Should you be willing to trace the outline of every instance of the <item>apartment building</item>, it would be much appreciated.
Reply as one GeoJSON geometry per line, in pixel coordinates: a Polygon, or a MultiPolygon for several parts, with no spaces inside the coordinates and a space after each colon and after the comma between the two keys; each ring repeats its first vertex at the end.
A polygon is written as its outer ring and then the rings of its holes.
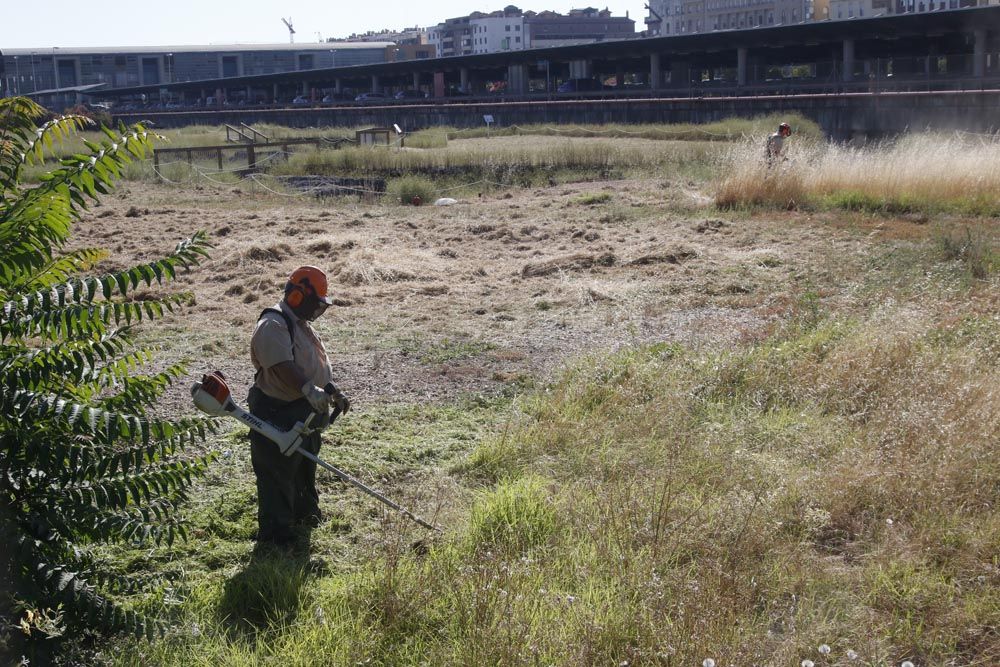
{"type": "Polygon", "coordinates": [[[649,14],[645,21],[651,35],[669,36],[723,30],[731,30],[784,25],[816,20],[846,20],[918,12],[929,12],[1000,4],[1000,0],[650,0],[649,14]]]}
{"type": "Polygon", "coordinates": [[[628,17],[614,17],[608,9],[600,10],[593,8],[575,9],[566,14],[549,11],[538,12],[522,11],[513,5],[502,10],[490,13],[475,12],[467,16],[453,18],[428,29],[429,43],[435,46],[439,57],[480,53],[490,53],[580,43],[636,38],[635,20],[628,17]]]}
{"type": "Polygon", "coordinates": [[[519,12],[515,15],[507,15],[501,12],[477,17],[474,13],[470,21],[473,53],[487,53],[522,50],[529,47],[528,38],[524,16],[519,12]]]}
{"type": "Polygon", "coordinates": [[[812,0],[652,0],[650,18],[645,22],[653,29],[654,24],[658,35],[666,36],[698,33],[719,30],[732,30],[800,23],[813,18],[814,9],[812,0]]]}
{"type": "Polygon", "coordinates": [[[575,9],[564,15],[548,11],[537,13],[525,12],[525,21],[532,48],[567,45],[565,44],[619,40],[639,37],[635,30],[635,21],[628,16],[614,17],[608,9],[600,10],[588,7],[584,9],[575,9]]]}

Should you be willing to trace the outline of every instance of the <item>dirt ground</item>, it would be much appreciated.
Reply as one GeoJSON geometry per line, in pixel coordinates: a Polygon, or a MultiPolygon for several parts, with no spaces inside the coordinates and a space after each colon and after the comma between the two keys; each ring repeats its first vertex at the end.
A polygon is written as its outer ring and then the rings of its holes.
{"type": "MultiPolygon", "coordinates": [[[[541,380],[578,356],[637,343],[681,341],[693,345],[723,346],[760,337],[783,310],[809,290],[812,277],[849,276],[853,260],[866,254],[865,235],[803,216],[720,214],[697,184],[664,178],[586,183],[470,194],[449,207],[419,206],[272,195],[246,186],[166,186],[125,184],[78,224],[74,244],[106,248],[112,253],[104,268],[120,268],[166,253],[180,239],[205,229],[215,245],[211,258],[170,288],[193,291],[195,303],[142,333],[142,341],[162,348],[162,363],[188,359],[193,378],[208,369],[221,369],[231,380],[235,396],[243,398],[252,378],[247,343],[259,312],[277,301],[287,275],[299,264],[314,264],[328,270],[337,304],[316,325],[329,348],[338,380],[360,409],[376,404],[447,400],[471,393],[488,393],[541,380]]],[[[173,389],[164,408],[191,409],[184,385],[173,389]]]]}

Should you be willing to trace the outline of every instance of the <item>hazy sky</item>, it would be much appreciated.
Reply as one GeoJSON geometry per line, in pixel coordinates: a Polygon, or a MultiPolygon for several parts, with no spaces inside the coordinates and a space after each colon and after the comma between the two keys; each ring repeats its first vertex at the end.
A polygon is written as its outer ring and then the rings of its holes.
{"type": "MultiPolygon", "coordinates": [[[[323,39],[383,28],[399,28],[416,25],[427,26],[451,17],[464,15],[476,10],[493,11],[512,3],[508,0],[431,0],[423,1],[371,0],[357,4],[349,1],[289,0],[266,2],[262,0],[221,1],[203,0],[154,0],[142,3],[107,4],[62,0],[31,2],[20,0],[0,0],[0,50],[5,48],[207,44],[244,42],[273,43],[288,42],[288,32],[280,18],[291,16],[297,42],[317,42],[317,31],[323,39]]],[[[523,10],[541,11],[548,9],[563,12],[575,7],[608,7],[616,15],[628,13],[637,23],[637,29],[643,29],[644,0],[617,0],[606,5],[568,0],[534,0],[537,4],[514,3],[523,10]]]]}

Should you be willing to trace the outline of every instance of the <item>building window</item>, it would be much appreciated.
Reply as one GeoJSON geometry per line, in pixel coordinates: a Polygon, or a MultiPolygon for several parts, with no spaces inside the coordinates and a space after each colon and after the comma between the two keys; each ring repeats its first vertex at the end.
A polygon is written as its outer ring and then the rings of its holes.
{"type": "Polygon", "coordinates": [[[521,38],[522,37],[518,36],[514,38],[516,43],[520,43],[521,42],[521,38]]]}

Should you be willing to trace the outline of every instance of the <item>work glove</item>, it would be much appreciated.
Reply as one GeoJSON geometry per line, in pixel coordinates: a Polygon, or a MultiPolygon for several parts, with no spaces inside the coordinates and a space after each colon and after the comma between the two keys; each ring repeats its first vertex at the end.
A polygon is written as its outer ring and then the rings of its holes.
{"type": "Polygon", "coordinates": [[[349,410],[351,405],[350,401],[334,382],[328,382],[324,389],[329,396],[332,403],[341,414],[347,413],[349,410]]]}
{"type": "Polygon", "coordinates": [[[315,412],[325,416],[328,413],[331,400],[331,396],[322,389],[312,384],[312,382],[307,382],[300,390],[315,412]]]}

